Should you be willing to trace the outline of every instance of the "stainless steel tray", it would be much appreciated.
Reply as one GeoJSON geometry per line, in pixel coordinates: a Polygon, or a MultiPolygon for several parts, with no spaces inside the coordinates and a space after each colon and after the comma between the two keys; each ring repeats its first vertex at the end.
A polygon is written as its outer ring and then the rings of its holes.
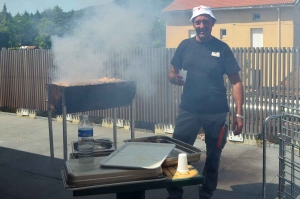
{"type": "MultiPolygon", "coordinates": [[[[106,156],[110,154],[114,151],[115,151],[115,147],[113,145],[112,141],[108,138],[103,138],[101,139],[94,139],[94,155],[95,157],[102,156],[106,156]]],[[[71,159],[72,158],[77,158],[79,157],[78,148],[78,143],[79,142],[75,141],[71,143],[72,147],[71,159]]]]}
{"type": "Polygon", "coordinates": [[[149,182],[154,182],[166,180],[166,176],[162,174],[156,178],[143,180],[137,180],[122,182],[111,183],[100,185],[94,185],[86,186],[76,187],[68,185],[66,179],[66,173],[65,169],[62,169],[61,172],[63,183],[64,187],[67,189],[72,191],[77,190],[81,190],[97,188],[107,187],[114,186],[123,185],[132,184],[139,183],[137,184],[149,182]]]}
{"type": "Polygon", "coordinates": [[[148,169],[152,169],[160,167],[167,156],[171,152],[175,146],[175,144],[155,143],[131,142],[127,142],[122,146],[118,149],[103,159],[100,163],[101,166],[111,167],[128,168],[148,169]]]}
{"type": "Polygon", "coordinates": [[[91,163],[85,163],[89,161],[82,161],[82,159],[71,159],[65,162],[63,170],[64,171],[64,175],[66,186],[70,188],[73,187],[82,187],[100,185],[107,186],[110,184],[114,184],[124,182],[144,180],[149,179],[153,179],[157,178],[162,175],[162,169],[161,167],[153,169],[126,169],[110,168],[100,167],[99,163],[104,157],[95,157],[91,163]]]}
{"type": "Polygon", "coordinates": [[[164,161],[162,165],[163,166],[173,166],[177,165],[178,161],[178,155],[181,153],[186,153],[187,155],[188,162],[196,162],[200,160],[201,155],[202,151],[199,149],[195,147],[175,139],[167,136],[159,135],[157,136],[152,136],[139,138],[124,140],[124,142],[136,142],[155,143],[171,143],[175,144],[175,148],[169,153],[167,157],[164,161]]]}

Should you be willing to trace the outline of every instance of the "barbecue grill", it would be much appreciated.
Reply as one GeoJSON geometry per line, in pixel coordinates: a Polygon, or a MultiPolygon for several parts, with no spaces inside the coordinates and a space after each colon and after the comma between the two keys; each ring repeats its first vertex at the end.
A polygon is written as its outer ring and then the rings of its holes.
{"type": "Polygon", "coordinates": [[[131,135],[131,138],[134,138],[133,100],[135,96],[136,92],[136,83],[133,81],[119,81],[117,82],[102,83],[100,84],[72,85],[54,84],[52,83],[47,85],[48,99],[48,123],[49,127],[50,147],[51,156],[52,162],[54,159],[53,136],[52,121],[52,111],[57,114],[62,114],[63,122],[63,136],[64,156],[64,160],[68,160],[67,149],[67,134],[66,115],[69,113],[73,113],[114,108],[113,113],[114,122],[113,125],[113,140],[115,148],[117,148],[116,144],[117,142],[116,135],[116,110],[115,108],[127,106],[130,106],[131,135]]]}

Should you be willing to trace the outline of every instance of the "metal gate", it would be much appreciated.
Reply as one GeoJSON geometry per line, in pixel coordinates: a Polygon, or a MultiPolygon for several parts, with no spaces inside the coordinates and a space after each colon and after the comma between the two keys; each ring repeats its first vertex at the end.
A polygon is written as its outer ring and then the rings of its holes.
{"type": "Polygon", "coordinates": [[[281,129],[279,139],[280,139],[279,152],[279,189],[278,194],[279,198],[292,198],[290,199],[300,198],[300,109],[293,108],[291,107],[283,106],[281,110],[281,129]]]}

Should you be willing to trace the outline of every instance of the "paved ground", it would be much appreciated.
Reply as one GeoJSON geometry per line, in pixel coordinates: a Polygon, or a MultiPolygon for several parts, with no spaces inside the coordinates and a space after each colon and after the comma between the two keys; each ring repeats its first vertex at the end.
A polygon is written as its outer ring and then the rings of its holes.
{"type": "MultiPolygon", "coordinates": [[[[14,114],[0,112],[0,199],[64,199],[73,198],[72,193],[64,188],[61,177],[60,172],[63,162],[62,123],[53,120],[55,157],[55,165],[51,169],[48,129],[48,122],[47,118],[39,118],[35,119],[18,117],[14,114]]],[[[250,146],[242,144],[228,143],[223,150],[219,175],[219,183],[216,191],[212,199],[254,199],[261,198],[262,186],[262,148],[255,146],[250,146]]],[[[267,148],[267,199],[273,199],[277,198],[278,180],[278,148],[267,148]]],[[[95,137],[113,139],[112,129],[98,126],[94,126],[94,131],[95,137]]],[[[163,199],[167,197],[167,193],[165,189],[159,189],[146,192],[146,199],[163,199]]],[[[77,124],[67,124],[68,135],[69,151],[71,151],[71,147],[70,143],[77,140],[77,124]]],[[[190,186],[185,188],[184,198],[189,199],[197,199],[197,186],[190,186]]],[[[124,140],[130,138],[130,132],[125,130],[118,130],[118,146],[122,145],[124,140]]],[[[105,195],[86,197],[77,197],[80,198],[90,198],[113,199],[116,197],[114,193],[105,195]]],[[[192,164],[201,172],[206,154],[202,154],[200,161],[192,164]]],[[[205,149],[205,142],[197,139],[195,146],[201,149],[205,149]]],[[[136,132],[136,137],[141,137],[154,135],[151,133],[136,132]]]]}

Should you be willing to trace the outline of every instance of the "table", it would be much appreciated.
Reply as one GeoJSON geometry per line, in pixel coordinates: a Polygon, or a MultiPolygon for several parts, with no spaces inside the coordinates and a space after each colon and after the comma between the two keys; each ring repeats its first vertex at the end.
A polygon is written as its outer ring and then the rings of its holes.
{"type": "Polygon", "coordinates": [[[101,194],[116,193],[117,195],[117,199],[145,199],[145,191],[148,190],[154,189],[169,188],[175,186],[180,186],[178,187],[193,185],[202,184],[205,178],[191,165],[189,165],[189,172],[181,173],[177,172],[177,166],[163,167],[163,171],[166,177],[165,180],[158,181],[154,181],[149,180],[146,182],[141,182],[137,183],[120,185],[95,188],[85,187],[79,190],[73,190],[73,196],[77,197],[80,196],[97,195],[101,194]]]}

